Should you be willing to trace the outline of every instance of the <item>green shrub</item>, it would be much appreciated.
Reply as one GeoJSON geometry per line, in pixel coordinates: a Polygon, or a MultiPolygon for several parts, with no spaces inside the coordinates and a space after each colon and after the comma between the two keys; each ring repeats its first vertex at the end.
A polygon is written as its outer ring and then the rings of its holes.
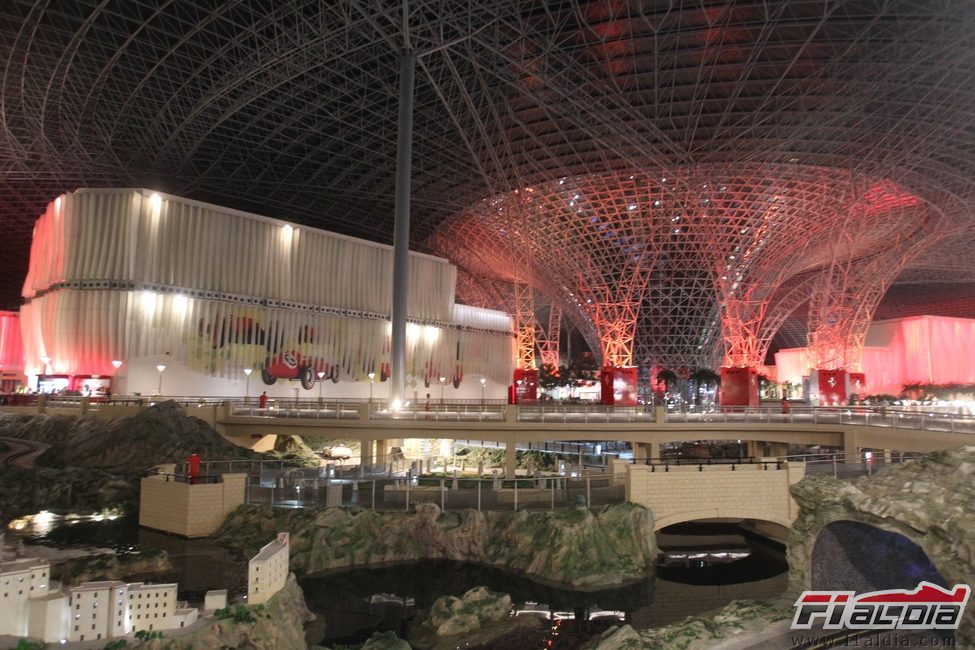
{"type": "Polygon", "coordinates": [[[235,605],[216,610],[215,615],[218,619],[223,620],[230,619],[237,623],[252,623],[256,620],[254,615],[264,612],[264,605],[257,605],[252,607],[242,604],[235,605]]]}

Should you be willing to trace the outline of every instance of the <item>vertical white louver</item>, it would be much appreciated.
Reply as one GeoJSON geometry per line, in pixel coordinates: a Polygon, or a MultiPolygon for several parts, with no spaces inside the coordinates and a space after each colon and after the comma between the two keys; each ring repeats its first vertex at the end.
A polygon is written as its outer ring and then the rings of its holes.
{"type": "MultiPolygon", "coordinates": [[[[242,368],[259,366],[286,353],[299,356],[302,364],[344,380],[364,379],[369,371],[382,375],[388,368],[392,251],[389,247],[143,190],[80,190],[52,202],[36,224],[29,271],[23,289],[22,327],[28,366],[39,367],[41,355],[52,357],[60,371],[76,374],[112,374],[111,360],[169,354],[194,371],[214,376],[239,377],[242,368]]],[[[512,366],[511,320],[507,315],[452,304],[457,270],[445,260],[411,253],[407,372],[420,380],[443,376],[456,380],[473,373],[503,384],[509,380],[512,366]]]]}

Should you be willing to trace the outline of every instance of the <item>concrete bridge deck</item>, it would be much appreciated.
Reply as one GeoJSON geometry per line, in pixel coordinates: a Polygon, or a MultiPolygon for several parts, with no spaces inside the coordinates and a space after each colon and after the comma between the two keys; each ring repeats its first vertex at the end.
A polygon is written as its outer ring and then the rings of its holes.
{"type": "MultiPolygon", "coordinates": [[[[839,408],[795,407],[785,414],[778,408],[728,410],[696,414],[668,413],[661,407],[609,407],[579,404],[557,404],[519,407],[493,401],[424,403],[405,410],[392,411],[381,401],[327,400],[277,400],[260,409],[254,401],[176,397],[188,413],[205,420],[230,439],[251,447],[270,436],[310,434],[368,442],[421,438],[482,440],[505,444],[512,471],[516,445],[552,441],[626,441],[632,445],[635,458],[659,458],[660,444],[696,440],[733,441],[773,444],[769,454],[750,451],[749,455],[784,455],[783,445],[794,444],[842,448],[847,458],[856,458],[860,449],[894,450],[904,452],[926,452],[975,443],[975,418],[956,414],[859,407],[839,408]]],[[[79,398],[41,398],[33,405],[0,407],[2,411],[90,414],[105,418],[129,416],[152,404],[152,398],[124,398],[105,403],[79,398]]]]}

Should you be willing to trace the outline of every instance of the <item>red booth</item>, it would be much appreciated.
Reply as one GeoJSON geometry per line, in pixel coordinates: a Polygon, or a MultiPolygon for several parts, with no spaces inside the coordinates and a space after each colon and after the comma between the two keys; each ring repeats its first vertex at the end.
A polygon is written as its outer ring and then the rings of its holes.
{"type": "Polygon", "coordinates": [[[616,368],[607,366],[602,368],[600,376],[600,403],[604,405],[637,406],[637,381],[638,371],[636,367],[624,367],[616,368]]]}
{"type": "Polygon", "coordinates": [[[720,402],[722,407],[737,406],[746,407],[759,405],[758,386],[758,373],[756,368],[750,367],[721,367],[720,402]]]}
{"type": "Polygon", "coordinates": [[[513,379],[513,383],[509,389],[509,403],[532,405],[538,403],[538,373],[537,369],[515,369],[513,379]]]}

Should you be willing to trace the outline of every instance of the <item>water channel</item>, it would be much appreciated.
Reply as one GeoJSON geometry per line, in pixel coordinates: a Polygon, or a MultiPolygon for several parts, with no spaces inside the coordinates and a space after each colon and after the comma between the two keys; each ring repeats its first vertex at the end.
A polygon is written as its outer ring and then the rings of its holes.
{"type": "MultiPolygon", "coordinates": [[[[458,596],[477,585],[512,595],[515,616],[535,617],[546,622],[529,633],[518,632],[503,641],[506,648],[575,648],[594,635],[624,621],[638,628],[658,627],[713,609],[736,599],[765,599],[780,595],[788,583],[783,547],[754,536],[729,523],[691,523],[665,529],[657,538],[661,548],[656,577],[620,588],[581,592],[550,587],[510,573],[478,565],[433,561],[368,569],[357,569],[303,577],[300,582],[310,609],[326,619],[323,645],[362,644],[373,632],[392,630],[405,637],[418,611],[428,609],[437,597],[447,594],[458,596]]],[[[85,545],[111,549],[120,554],[149,549],[166,549],[174,570],[150,578],[156,582],[179,582],[181,599],[200,602],[207,589],[227,589],[240,595],[245,587],[247,561],[234,557],[211,540],[188,540],[138,527],[135,516],[113,520],[61,523],[19,532],[27,545],[40,544],[65,548],[85,545]]]]}

